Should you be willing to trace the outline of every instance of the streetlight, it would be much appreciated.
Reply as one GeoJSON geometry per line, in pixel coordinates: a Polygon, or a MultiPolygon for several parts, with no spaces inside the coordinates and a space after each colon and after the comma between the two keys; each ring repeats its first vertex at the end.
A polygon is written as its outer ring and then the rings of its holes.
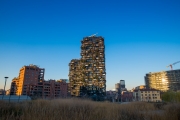
{"type": "Polygon", "coordinates": [[[6,84],[8,77],[4,77],[5,79],[4,92],[2,98],[3,99],[5,94],[5,90],[6,84]]]}

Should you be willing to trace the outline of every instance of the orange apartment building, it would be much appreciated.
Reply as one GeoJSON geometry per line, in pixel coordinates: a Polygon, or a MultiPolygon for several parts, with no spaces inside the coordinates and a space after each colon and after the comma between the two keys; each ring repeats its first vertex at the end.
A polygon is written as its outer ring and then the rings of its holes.
{"type": "Polygon", "coordinates": [[[28,94],[30,95],[28,96],[35,96],[39,98],[46,99],[64,98],[66,98],[68,94],[68,83],[66,83],[66,81],[61,79],[56,81],[57,80],[55,80],[49,79],[51,80],[39,82],[37,86],[34,87],[32,86],[28,94]]]}
{"type": "Polygon", "coordinates": [[[37,83],[44,80],[44,75],[45,69],[43,68],[39,68],[38,66],[31,64],[28,66],[23,66],[20,70],[19,75],[18,77],[13,79],[11,85],[11,94],[15,93],[17,95],[27,95],[28,90],[31,89],[28,87],[32,86],[36,86],[39,84],[37,83]]]}
{"type": "Polygon", "coordinates": [[[13,78],[13,79],[11,83],[10,94],[13,95],[21,95],[19,94],[20,92],[19,88],[18,90],[19,83],[19,79],[20,78],[17,77],[13,78]]]}
{"type": "Polygon", "coordinates": [[[24,66],[20,69],[19,76],[13,79],[11,83],[11,87],[10,92],[11,95],[22,95],[35,96],[41,98],[54,98],[63,97],[67,97],[68,89],[68,83],[66,83],[66,79],[62,79],[55,81],[57,80],[51,80],[45,81],[44,78],[44,74],[45,70],[46,69],[42,68],[37,67],[39,66],[33,65],[32,64],[28,66],[24,66]]]}

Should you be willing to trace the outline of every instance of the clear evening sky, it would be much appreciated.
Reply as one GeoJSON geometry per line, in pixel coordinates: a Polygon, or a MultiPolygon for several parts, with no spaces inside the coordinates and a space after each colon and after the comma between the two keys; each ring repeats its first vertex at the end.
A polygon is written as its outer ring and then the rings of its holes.
{"type": "MultiPolygon", "coordinates": [[[[58,79],[63,78],[68,79],[69,67],[68,65],[71,59],[80,58],[80,47],[82,38],[98,32],[98,36],[103,36],[105,39],[106,69],[107,75],[107,90],[113,89],[116,83],[121,79],[125,80],[128,89],[144,84],[144,77],[146,73],[166,70],[170,70],[170,68],[166,68],[167,65],[175,62],[180,61],[180,0],[54,0],[1,0],[0,3],[0,88],[3,88],[5,75],[9,77],[6,89],[10,88],[11,80],[19,75],[19,70],[22,66],[32,64],[38,65],[43,68],[45,68],[45,79],[58,79]]],[[[180,69],[180,63],[174,66],[174,69],[180,69]]]]}

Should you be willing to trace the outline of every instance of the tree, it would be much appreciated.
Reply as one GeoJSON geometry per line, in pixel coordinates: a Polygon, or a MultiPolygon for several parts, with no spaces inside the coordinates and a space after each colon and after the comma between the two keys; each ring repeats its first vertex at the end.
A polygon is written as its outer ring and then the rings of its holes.
{"type": "Polygon", "coordinates": [[[180,102],[180,92],[168,91],[162,94],[162,100],[168,102],[180,102]]]}

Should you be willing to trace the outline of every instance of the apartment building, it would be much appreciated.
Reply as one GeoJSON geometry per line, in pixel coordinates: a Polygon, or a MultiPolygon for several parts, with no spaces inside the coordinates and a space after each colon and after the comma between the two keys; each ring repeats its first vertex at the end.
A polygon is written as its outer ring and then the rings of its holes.
{"type": "Polygon", "coordinates": [[[121,102],[128,102],[133,101],[133,92],[126,91],[122,91],[121,94],[121,102]]]}
{"type": "Polygon", "coordinates": [[[10,95],[20,95],[20,91],[21,91],[19,87],[18,88],[19,84],[19,79],[20,78],[16,77],[14,78],[13,78],[11,83],[10,90],[10,95]]]}
{"type": "Polygon", "coordinates": [[[134,90],[133,93],[133,101],[138,101],[153,102],[160,102],[161,100],[160,95],[160,91],[155,89],[140,89],[138,90],[134,90]]]}
{"type": "Polygon", "coordinates": [[[113,102],[117,102],[118,100],[118,92],[117,94],[116,90],[108,90],[110,91],[106,91],[106,99],[109,101],[113,102]]]}
{"type": "Polygon", "coordinates": [[[105,59],[105,50],[104,39],[103,37],[89,36],[91,37],[86,37],[80,42],[82,43],[81,48],[81,59],[73,59],[69,64],[69,75],[71,95],[74,96],[91,96],[95,94],[96,95],[101,96],[105,96],[106,94],[106,78],[105,59]]]}
{"type": "Polygon", "coordinates": [[[26,95],[37,98],[50,99],[59,98],[63,98],[67,97],[68,90],[68,86],[67,79],[53,80],[52,79],[45,81],[44,79],[44,75],[45,69],[41,68],[37,67],[39,66],[33,65],[32,64],[28,66],[24,66],[20,69],[19,76],[14,78],[13,79],[11,83],[10,94],[11,95],[26,95]]]}
{"type": "Polygon", "coordinates": [[[80,60],[76,59],[72,59],[70,63],[69,64],[69,77],[70,85],[69,83],[70,88],[69,89],[72,96],[80,96],[80,90],[81,86],[85,85],[84,84],[84,80],[81,80],[82,73],[81,75],[81,73],[80,60]]]}
{"type": "Polygon", "coordinates": [[[66,81],[61,79],[59,80],[54,80],[50,79],[50,80],[40,82],[35,86],[31,86],[31,87],[28,92],[28,96],[31,96],[44,99],[53,99],[62,98],[66,98],[68,94],[68,83],[66,83],[66,81]]]}
{"type": "Polygon", "coordinates": [[[19,76],[13,79],[11,83],[11,92],[10,92],[11,94],[20,95],[27,95],[28,90],[29,91],[31,85],[31,87],[33,86],[37,86],[38,84],[38,82],[40,82],[44,80],[44,75],[45,69],[43,68],[39,68],[38,66],[31,64],[28,66],[24,66],[20,69],[19,76]]]}
{"type": "Polygon", "coordinates": [[[152,88],[162,91],[172,90],[175,91],[180,90],[180,69],[175,70],[165,71],[159,72],[155,72],[146,74],[145,79],[145,83],[147,88],[152,88]]]}
{"type": "Polygon", "coordinates": [[[146,86],[145,85],[141,85],[136,87],[135,86],[135,90],[144,89],[146,89],[146,86]]]}

